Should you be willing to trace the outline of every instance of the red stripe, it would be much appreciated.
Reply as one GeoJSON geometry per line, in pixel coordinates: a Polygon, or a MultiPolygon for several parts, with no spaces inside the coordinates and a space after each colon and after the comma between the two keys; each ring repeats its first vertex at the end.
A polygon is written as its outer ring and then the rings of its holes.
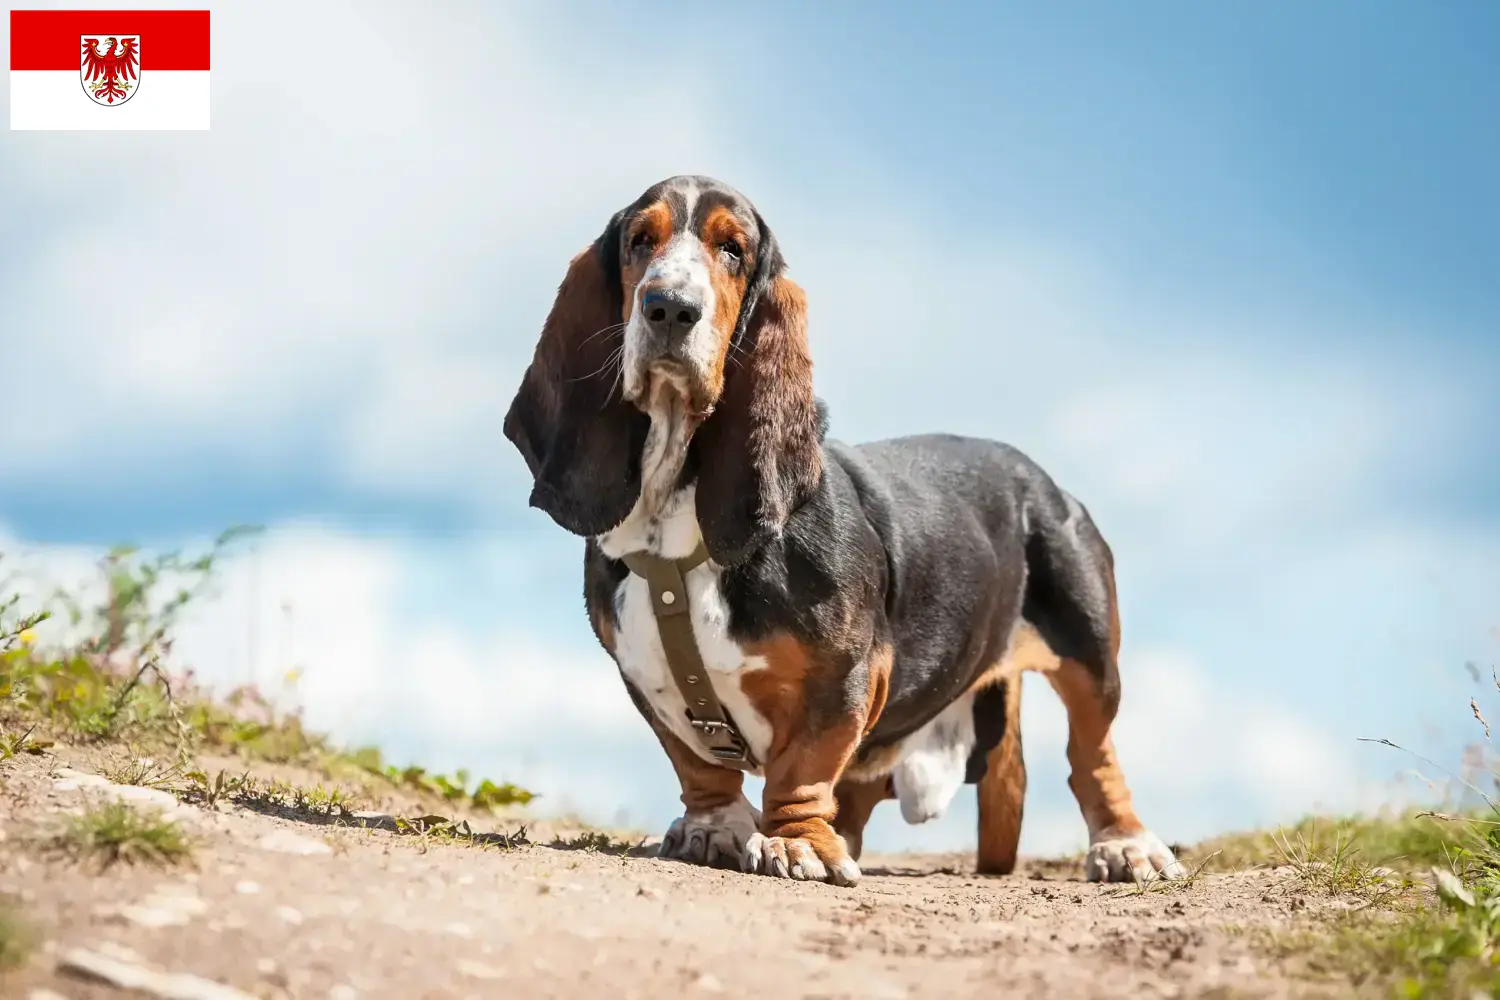
{"type": "Polygon", "coordinates": [[[12,10],[10,70],[79,70],[82,62],[80,36],[140,35],[141,70],[210,70],[210,14],[208,10],[134,11],[12,10]]]}

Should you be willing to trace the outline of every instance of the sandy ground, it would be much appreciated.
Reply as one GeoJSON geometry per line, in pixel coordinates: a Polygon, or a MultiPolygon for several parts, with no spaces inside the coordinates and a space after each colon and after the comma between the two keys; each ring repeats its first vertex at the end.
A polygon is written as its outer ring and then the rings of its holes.
{"type": "MultiPolygon", "coordinates": [[[[1306,995],[1308,991],[1254,955],[1243,929],[1287,920],[1308,904],[1274,871],[1204,876],[1189,888],[1150,893],[1087,884],[1067,862],[1033,862],[1006,879],[976,877],[966,856],[866,857],[861,884],[847,889],[715,871],[649,857],[654,838],[633,856],[545,845],[564,830],[533,824],[525,847],[445,843],[388,830],[332,825],[244,808],[176,806],[166,793],[107,785],[92,773],[86,753],[62,750],[48,757],[20,757],[0,765],[0,890],[37,931],[30,960],[0,981],[0,995],[45,1000],[125,996],[118,984],[143,986],[144,995],[175,997],[752,997],[1260,997],[1306,995]],[[124,797],[140,809],[164,808],[198,840],[192,861],[173,867],[116,864],[102,871],[46,849],[45,833],[88,798],[124,797]]],[[[380,807],[404,816],[431,810],[392,799],[380,807]]],[[[493,830],[514,831],[516,823],[489,821],[493,830]]]]}

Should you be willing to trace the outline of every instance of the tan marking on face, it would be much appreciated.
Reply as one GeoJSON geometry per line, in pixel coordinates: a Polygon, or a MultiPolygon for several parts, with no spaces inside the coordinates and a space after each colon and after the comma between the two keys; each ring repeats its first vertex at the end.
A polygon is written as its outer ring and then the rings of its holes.
{"type": "Polygon", "coordinates": [[[621,322],[629,322],[634,308],[637,287],[652,263],[665,252],[674,232],[671,209],[665,200],[651,204],[638,212],[629,222],[623,234],[621,285],[623,294],[621,322]],[[651,239],[651,252],[637,258],[630,249],[637,237],[643,235],[651,239]]]}
{"type": "Polygon", "coordinates": [[[715,297],[714,329],[719,339],[714,368],[710,374],[711,391],[716,396],[721,389],[728,360],[728,349],[737,324],[746,291],[752,262],[748,258],[747,237],[738,219],[728,207],[718,205],[707,214],[699,232],[715,297]],[[719,249],[728,242],[736,243],[740,249],[740,263],[733,270],[719,249]]]}

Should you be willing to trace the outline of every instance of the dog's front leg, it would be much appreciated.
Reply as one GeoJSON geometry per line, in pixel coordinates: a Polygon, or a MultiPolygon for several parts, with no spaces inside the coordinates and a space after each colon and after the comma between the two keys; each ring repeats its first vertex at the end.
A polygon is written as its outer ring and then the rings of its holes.
{"type": "Polygon", "coordinates": [[[658,855],[692,863],[731,869],[741,869],[743,855],[757,831],[759,817],[742,792],[742,772],[707,762],[653,718],[652,727],[673,765],[681,786],[685,814],[673,822],[664,836],[658,855]]]}
{"type": "Polygon", "coordinates": [[[744,853],[744,870],[778,877],[828,882],[838,885],[853,885],[861,873],[842,836],[832,827],[838,809],[833,789],[856,748],[863,729],[863,718],[844,717],[824,727],[809,719],[785,740],[776,740],[775,751],[766,766],[761,831],[752,838],[744,853]]]}

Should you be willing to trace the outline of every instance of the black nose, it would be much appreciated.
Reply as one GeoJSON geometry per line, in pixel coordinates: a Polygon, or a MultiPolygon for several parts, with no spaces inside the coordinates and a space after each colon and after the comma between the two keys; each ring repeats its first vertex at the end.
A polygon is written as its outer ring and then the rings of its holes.
{"type": "Polygon", "coordinates": [[[703,310],[701,301],[691,292],[681,289],[663,289],[651,289],[643,294],[641,304],[644,319],[651,330],[667,338],[684,337],[701,319],[703,310]]]}

